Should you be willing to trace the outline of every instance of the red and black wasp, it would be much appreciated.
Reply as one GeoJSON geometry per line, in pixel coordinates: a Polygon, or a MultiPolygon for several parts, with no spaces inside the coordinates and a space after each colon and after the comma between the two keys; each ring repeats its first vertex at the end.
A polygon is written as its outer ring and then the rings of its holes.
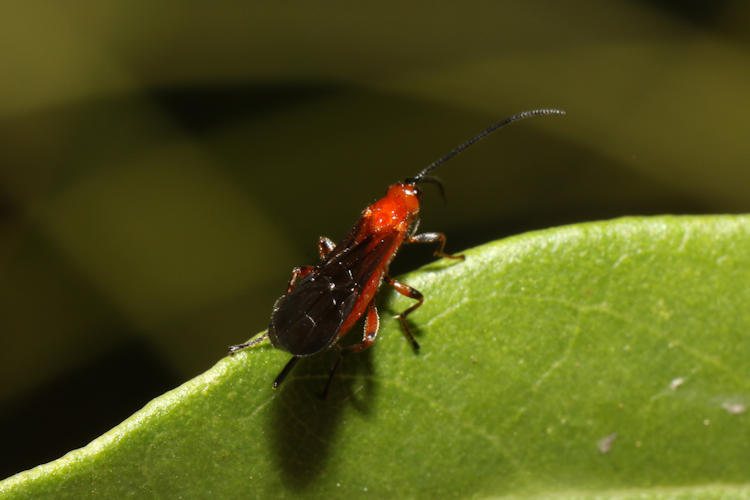
{"type": "MultiPolygon", "coordinates": [[[[361,343],[341,348],[342,353],[363,351],[374,343],[379,329],[379,318],[374,298],[383,280],[399,293],[418,301],[398,315],[403,332],[415,351],[420,349],[406,322],[407,316],[423,304],[424,298],[419,291],[391,277],[388,272],[390,263],[403,243],[437,243],[436,256],[462,260],[464,255],[452,255],[445,252],[446,236],[436,232],[417,233],[422,194],[418,184],[435,183],[443,195],[443,187],[438,179],[429,175],[436,167],[457,155],[492,132],[515,121],[534,116],[549,115],[563,115],[564,111],[553,109],[538,109],[519,113],[492,125],[431,164],[415,175],[389,187],[385,196],[364,209],[357,223],[346,237],[337,244],[325,237],[320,237],[318,247],[321,260],[317,265],[294,268],[286,292],[274,304],[267,333],[248,342],[230,347],[230,354],[251,347],[268,338],[274,347],[287,351],[293,356],[273,382],[273,388],[278,387],[300,359],[333,347],[364,314],[364,333],[361,343]]],[[[340,359],[340,355],[333,367],[324,392],[326,394],[340,359]]]]}

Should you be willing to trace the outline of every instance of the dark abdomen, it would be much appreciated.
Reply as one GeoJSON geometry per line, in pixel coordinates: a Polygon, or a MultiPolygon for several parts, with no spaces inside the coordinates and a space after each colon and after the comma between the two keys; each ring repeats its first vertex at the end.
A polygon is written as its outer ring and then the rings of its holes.
{"type": "Polygon", "coordinates": [[[350,272],[341,265],[325,266],[326,273],[322,273],[316,270],[298,281],[292,292],[279,298],[274,305],[269,326],[269,337],[273,345],[296,356],[309,356],[330,347],[336,340],[342,324],[350,313],[359,293],[359,287],[352,278],[350,272]]]}

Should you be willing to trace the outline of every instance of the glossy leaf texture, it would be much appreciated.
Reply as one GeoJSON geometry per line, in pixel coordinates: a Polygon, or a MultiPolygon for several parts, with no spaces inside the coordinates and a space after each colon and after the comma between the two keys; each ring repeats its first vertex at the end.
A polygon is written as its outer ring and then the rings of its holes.
{"type": "Polygon", "coordinates": [[[319,398],[336,353],[305,359],[277,392],[270,384],[288,357],[266,345],[219,361],[212,369],[155,400],[114,429],[78,451],[0,483],[3,498],[360,498],[447,498],[525,496],[648,498],[748,497],[750,362],[750,217],[742,216],[632,218],[569,226],[521,235],[466,251],[466,262],[439,261],[401,278],[425,293],[425,305],[409,318],[423,349],[414,354],[391,316],[409,305],[409,300],[387,291],[381,308],[381,333],[373,349],[345,358],[327,401],[319,398]]]}

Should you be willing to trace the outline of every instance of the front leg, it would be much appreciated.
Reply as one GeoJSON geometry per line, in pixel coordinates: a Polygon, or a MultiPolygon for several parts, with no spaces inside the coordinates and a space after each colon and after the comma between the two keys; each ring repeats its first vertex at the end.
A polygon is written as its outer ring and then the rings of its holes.
{"type": "Polygon", "coordinates": [[[444,252],[444,248],[446,243],[446,238],[444,234],[435,232],[428,232],[409,236],[406,241],[408,243],[433,243],[438,242],[439,244],[437,249],[434,253],[435,256],[459,260],[465,260],[465,255],[455,255],[444,252]]]}

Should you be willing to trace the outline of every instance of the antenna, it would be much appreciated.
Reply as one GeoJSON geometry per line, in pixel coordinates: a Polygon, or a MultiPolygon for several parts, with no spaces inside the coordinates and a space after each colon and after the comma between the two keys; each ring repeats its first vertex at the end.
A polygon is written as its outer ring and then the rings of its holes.
{"type": "Polygon", "coordinates": [[[549,115],[564,115],[565,111],[554,109],[535,109],[521,112],[492,125],[480,133],[455,148],[444,156],[433,162],[413,177],[407,179],[403,181],[412,185],[421,181],[435,182],[437,180],[426,175],[443,163],[451,159],[491,133],[500,128],[513,122],[531,117],[549,115]]]}

